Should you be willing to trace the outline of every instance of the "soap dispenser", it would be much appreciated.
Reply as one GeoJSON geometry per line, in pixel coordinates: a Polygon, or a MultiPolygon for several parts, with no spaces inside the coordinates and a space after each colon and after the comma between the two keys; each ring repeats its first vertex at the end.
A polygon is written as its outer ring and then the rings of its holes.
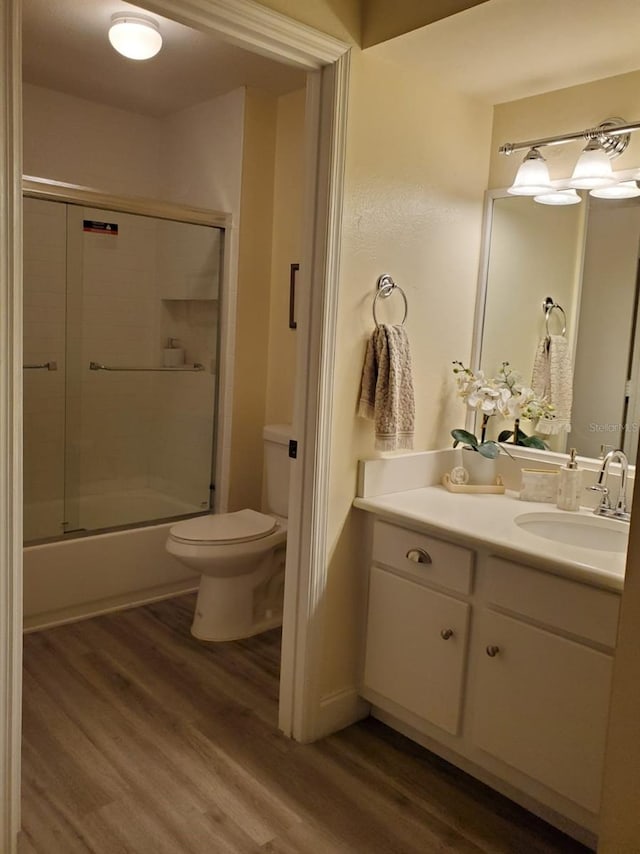
{"type": "Polygon", "coordinates": [[[557,507],[563,510],[575,511],[579,509],[582,484],[582,470],[578,468],[576,457],[576,449],[571,447],[569,460],[566,465],[560,469],[557,502],[557,507]]]}

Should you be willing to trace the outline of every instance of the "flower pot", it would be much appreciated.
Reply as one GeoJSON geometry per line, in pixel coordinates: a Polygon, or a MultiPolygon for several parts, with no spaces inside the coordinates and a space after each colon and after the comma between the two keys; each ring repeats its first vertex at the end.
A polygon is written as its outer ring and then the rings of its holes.
{"type": "Polygon", "coordinates": [[[462,456],[462,464],[469,474],[469,483],[475,485],[492,485],[496,483],[497,471],[497,460],[486,457],[474,450],[468,449],[463,449],[462,456]]]}

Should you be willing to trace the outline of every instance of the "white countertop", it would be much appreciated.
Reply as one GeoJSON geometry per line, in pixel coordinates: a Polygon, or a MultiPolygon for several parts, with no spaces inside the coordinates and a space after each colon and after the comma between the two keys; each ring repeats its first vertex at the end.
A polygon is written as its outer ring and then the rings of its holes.
{"type": "MultiPolygon", "coordinates": [[[[371,498],[355,498],[354,506],[384,519],[457,541],[487,548],[494,553],[538,567],[552,573],[617,592],[623,590],[626,558],[625,554],[564,544],[525,531],[514,522],[516,516],[531,512],[557,513],[564,517],[577,515],[557,509],[553,504],[520,501],[517,493],[508,491],[504,495],[451,493],[443,486],[429,486],[421,488],[386,494],[371,498]]],[[[592,510],[583,508],[576,513],[591,517],[592,510]]]]}

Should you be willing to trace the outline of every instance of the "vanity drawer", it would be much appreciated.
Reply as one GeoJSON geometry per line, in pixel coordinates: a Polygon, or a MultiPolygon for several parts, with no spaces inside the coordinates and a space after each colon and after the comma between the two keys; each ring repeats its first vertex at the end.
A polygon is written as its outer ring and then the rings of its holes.
{"type": "Polygon", "coordinates": [[[564,631],[574,635],[614,649],[616,644],[620,597],[615,593],[593,587],[496,557],[490,557],[487,566],[486,595],[490,603],[513,613],[521,615],[546,626],[564,631]]]}
{"type": "Polygon", "coordinates": [[[474,552],[468,549],[439,540],[421,533],[417,533],[377,519],[374,525],[373,548],[373,561],[401,571],[404,575],[467,595],[471,593],[474,552]]]}

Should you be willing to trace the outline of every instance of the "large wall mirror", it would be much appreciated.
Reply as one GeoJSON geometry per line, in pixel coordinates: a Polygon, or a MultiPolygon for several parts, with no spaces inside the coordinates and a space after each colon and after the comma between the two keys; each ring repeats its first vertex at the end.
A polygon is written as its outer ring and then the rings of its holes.
{"type": "MultiPolygon", "coordinates": [[[[638,262],[640,247],[640,198],[621,200],[603,200],[585,196],[579,205],[553,207],[536,203],[529,197],[509,196],[503,191],[490,191],[487,196],[483,266],[480,284],[474,365],[493,377],[507,360],[529,385],[537,346],[547,332],[547,320],[551,334],[560,334],[566,318],[566,333],[573,364],[573,401],[570,432],[546,438],[550,450],[563,451],[575,446],[581,456],[599,458],[603,446],[623,448],[634,465],[640,429],[640,335],[636,335],[638,324],[638,262]],[[543,304],[549,296],[564,311],[553,310],[546,319],[543,304]]],[[[491,438],[495,438],[503,423],[490,424],[491,438]]]]}

